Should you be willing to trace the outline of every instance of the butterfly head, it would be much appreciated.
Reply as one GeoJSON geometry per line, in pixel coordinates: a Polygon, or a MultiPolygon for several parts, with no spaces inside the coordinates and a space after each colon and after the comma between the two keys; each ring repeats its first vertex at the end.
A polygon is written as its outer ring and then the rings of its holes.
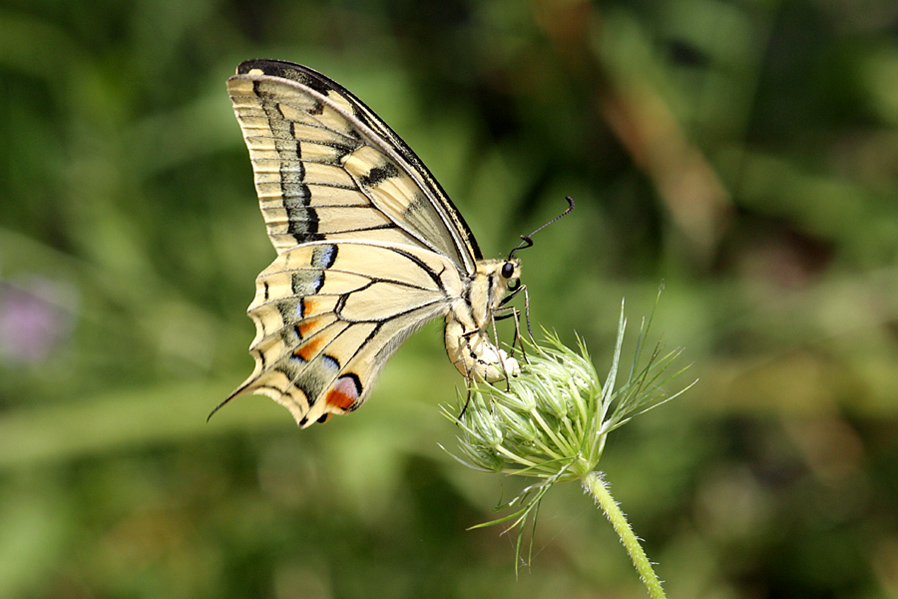
{"type": "MultiPolygon", "coordinates": [[[[518,258],[511,257],[507,259],[491,260],[483,260],[478,263],[477,271],[472,282],[469,297],[477,312],[477,304],[483,305],[485,311],[484,316],[499,306],[508,291],[513,291],[520,286],[521,262],[518,258]]],[[[486,321],[478,318],[479,323],[486,321]]]]}
{"type": "Polygon", "coordinates": [[[517,288],[520,284],[520,276],[521,264],[519,259],[511,257],[504,261],[498,271],[499,280],[503,288],[513,290],[517,288]]]}
{"type": "Polygon", "coordinates": [[[479,328],[488,324],[491,312],[501,305],[503,299],[508,291],[513,291],[520,286],[521,264],[519,258],[509,258],[494,260],[482,260],[477,263],[477,268],[469,283],[467,298],[476,326],[479,328]]]}

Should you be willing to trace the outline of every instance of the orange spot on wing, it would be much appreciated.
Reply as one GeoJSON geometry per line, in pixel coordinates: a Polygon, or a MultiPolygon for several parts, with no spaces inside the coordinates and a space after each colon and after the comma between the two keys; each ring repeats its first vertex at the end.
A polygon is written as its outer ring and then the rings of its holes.
{"type": "Polygon", "coordinates": [[[317,302],[307,297],[303,299],[303,315],[306,316],[313,314],[317,308],[317,302]]]}
{"type": "Polygon", "coordinates": [[[354,397],[347,395],[344,393],[335,389],[333,389],[328,392],[326,399],[327,404],[345,411],[354,403],[354,397]]]}
{"type": "Polygon", "coordinates": [[[319,320],[318,318],[314,318],[310,319],[307,319],[297,325],[297,328],[300,334],[303,338],[307,336],[309,332],[313,331],[317,327],[319,320]]]}
{"type": "Polygon", "coordinates": [[[349,374],[339,378],[328,392],[326,398],[327,405],[346,411],[353,407],[360,395],[360,384],[357,377],[353,374],[349,374]]]}
{"type": "Polygon", "coordinates": [[[303,344],[294,350],[293,354],[298,357],[307,362],[311,360],[316,354],[324,341],[324,339],[320,338],[313,338],[303,344]]]}

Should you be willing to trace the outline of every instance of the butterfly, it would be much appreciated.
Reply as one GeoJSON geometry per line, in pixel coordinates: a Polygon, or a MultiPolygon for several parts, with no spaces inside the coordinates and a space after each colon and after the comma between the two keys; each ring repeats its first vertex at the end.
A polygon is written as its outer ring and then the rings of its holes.
{"type": "Polygon", "coordinates": [[[260,207],[277,257],[257,278],[255,298],[247,310],[257,329],[249,351],[256,361],[253,373],[219,407],[241,394],[264,394],[289,409],[300,428],[326,421],[331,415],[352,412],[365,402],[384,363],[405,339],[426,322],[444,315],[446,350],[451,361],[468,381],[496,382],[519,375],[520,363],[490,340],[489,329],[496,315],[511,309],[503,304],[520,290],[521,261],[511,253],[507,259],[485,260],[466,222],[427,168],[398,135],[352,93],[317,71],[291,62],[258,59],[243,62],[227,83],[230,97],[250,155],[260,207]]]}

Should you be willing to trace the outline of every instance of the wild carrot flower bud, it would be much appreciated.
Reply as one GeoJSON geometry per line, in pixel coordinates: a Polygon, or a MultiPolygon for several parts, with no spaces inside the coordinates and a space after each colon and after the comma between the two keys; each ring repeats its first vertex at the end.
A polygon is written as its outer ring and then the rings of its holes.
{"type": "MultiPolygon", "coordinates": [[[[664,355],[659,343],[641,366],[644,340],[651,322],[643,320],[638,339],[636,354],[626,382],[616,388],[617,377],[626,322],[622,305],[616,345],[608,375],[602,384],[584,344],[578,337],[577,350],[566,347],[555,334],[546,332],[543,345],[532,341],[523,343],[526,353],[519,376],[504,384],[473,383],[463,404],[454,409],[443,407],[444,415],[458,423],[460,455],[454,456],[464,464],[480,470],[525,476],[539,479],[502,507],[519,507],[513,514],[479,526],[510,522],[507,531],[519,526],[521,530],[529,517],[535,514],[542,496],[557,482],[579,480],[587,491],[600,503],[630,552],[644,580],[655,580],[659,598],[663,593],[643,553],[641,564],[634,554],[642,551],[596,468],[609,433],[632,418],[680,395],[687,387],[672,395],[666,394],[662,387],[685,370],[664,374],[681,352],[677,349],[664,355]],[[631,535],[634,547],[623,537],[631,535]]],[[[522,535],[519,531],[517,547],[519,553],[522,535]]]]}
{"type": "Polygon", "coordinates": [[[582,345],[580,354],[561,344],[557,337],[549,335],[545,346],[528,344],[528,364],[508,387],[479,384],[472,387],[470,399],[459,420],[461,430],[459,446],[468,464],[479,469],[560,480],[578,479],[591,470],[598,458],[592,441],[596,438],[597,413],[601,404],[602,388],[597,375],[582,345]]]}

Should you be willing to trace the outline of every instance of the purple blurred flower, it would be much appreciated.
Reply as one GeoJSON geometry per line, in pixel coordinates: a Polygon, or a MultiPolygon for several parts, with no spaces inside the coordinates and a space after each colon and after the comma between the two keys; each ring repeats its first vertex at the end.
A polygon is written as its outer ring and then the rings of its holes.
{"type": "Polygon", "coordinates": [[[11,363],[38,363],[46,361],[52,351],[69,339],[72,331],[77,303],[77,292],[69,285],[42,277],[36,276],[24,281],[0,281],[0,361],[11,363]]]}

